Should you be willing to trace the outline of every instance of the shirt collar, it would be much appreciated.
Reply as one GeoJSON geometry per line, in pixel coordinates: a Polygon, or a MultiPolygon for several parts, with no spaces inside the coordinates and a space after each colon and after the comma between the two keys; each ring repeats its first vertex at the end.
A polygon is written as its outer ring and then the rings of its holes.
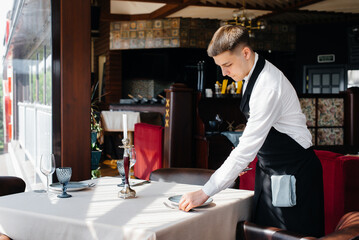
{"type": "Polygon", "coordinates": [[[258,55],[255,51],[255,60],[250,72],[249,73],[248,75],[244,77],[245,82],[248,83],[248,81],[250,78],[253,72],[255,67],[258,60],[258,55]]]}

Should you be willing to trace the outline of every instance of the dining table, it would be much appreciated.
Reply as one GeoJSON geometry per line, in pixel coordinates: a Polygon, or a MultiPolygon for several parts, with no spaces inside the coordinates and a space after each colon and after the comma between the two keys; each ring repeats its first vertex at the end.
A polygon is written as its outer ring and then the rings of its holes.
{"type": "Polygon", "coordinates": [[[102,177],[80,182],[82,187],[69,189],[70,198],[58,198],[61,188],[55,188],[47,193],[42,193],[31,191],[0,197],[0,232],[7,235],[15,240],[28,239],[95,239],[158,240],[196,239],[217,240],[235,239],[237,222],[250,219],[253,191],[228,188],[211,197],[205,206],[198,207],[189,212],[181,211],[171,199],[175,196],[199,189],[203,186],[167,182],[145,181],[138,179],[131,179],[132,189],[136,191],[136,198],[124,199],[118,197],[118,192],[123,188],[118,186],[121,181],[120,177],[102,177]]]}

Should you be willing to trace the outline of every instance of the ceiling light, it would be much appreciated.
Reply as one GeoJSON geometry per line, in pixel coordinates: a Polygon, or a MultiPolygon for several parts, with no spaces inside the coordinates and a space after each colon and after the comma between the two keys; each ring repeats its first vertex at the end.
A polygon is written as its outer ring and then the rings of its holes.
{"type": "Polygon", "coordinates": [[[263,20],[256,20],[256,16],[252,13],[245,9],[245,0],[243,0],[242,8],[234,11],[233,14],[233,19],[225,22],[226,24],[235,25],[239,25],[246,28],[248,31],[250,37],[254,37],[254,33],[252,31],[254,30],[265,29],[266,25],[265,21],[263,20]]]}

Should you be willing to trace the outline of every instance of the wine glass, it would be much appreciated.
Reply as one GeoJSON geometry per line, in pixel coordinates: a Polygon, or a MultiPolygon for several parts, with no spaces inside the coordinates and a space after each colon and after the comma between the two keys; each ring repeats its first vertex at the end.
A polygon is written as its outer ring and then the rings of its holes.
{"type": "Polygon", "coordinates": [[[129,175],[130,178],[135,178],[133,177],[134,175],[134,171],[133,166],[135,165],[136,161],[136,152],[134,147],[132,147],[130,151],[130,175],[129,173],[130,177],[129,175]]]}
{"type": "MultiPolygon", "coordinates": [[[[118,171],[122,181],[122,183],[117,185],[117,186],[122,187],[125,185],[125,178],[126,180],[124,165],[124,161],[125,160],[121,159],[117,161],[117,165],[118,171]]],[[[130,160],[130,164],[129,177],[130,179],[132,174],[133,176],[133,172],[132,167],[135,165],[136,161],[136,153],[135,148],[130,148],[132,149],[127,152],[129,152],[130,160]]]]}
{"type": "Polygon", "coordinates": [[[124,161],[123,159],[119,159],[121,160],[117,160],[117,168],[122,181],[122,183],[117,185],[117,186],[122,187],[125,185],[125,181],[126,175],[125,177],[124,161]]]}
{"type": "Polygon", "coordinates": [[[70,180],[72,173],[72,168],[70,167],[62,167],[60,168],[56,168],[56,174],[59,181],[63,186],[62,189],[62,194],[57,196],[59,198],[67,198],[72,197],[71,195],[66,192],[67,187],[66,187],[68,183],[70,180]]]}
{"type": "Polygon", "coordinates": [[[55,170],[55,159],[54,154],[46,153],[44,154],[42,154],[40,160],[40,170],[46,177],[46,192],[49,192],[49,176],[53,174],[55,170]]]}

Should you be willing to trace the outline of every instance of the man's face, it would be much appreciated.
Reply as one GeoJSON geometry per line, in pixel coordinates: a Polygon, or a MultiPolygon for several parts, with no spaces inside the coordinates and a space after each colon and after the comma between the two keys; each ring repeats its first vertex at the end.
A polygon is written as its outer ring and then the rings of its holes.
{"type": "Polygon", "coordinates": [[[251,57],[255,57],[254,56],[251,51],[248,47],[238,46],[233,52],[227,51],[213,57],[216,64],[221,67],[222,73],[223,76],[227,76],[231,77],[234,81],[239,81],[243,80],[245,76],[249,73],[253,65],[254,61],[250,61],[251,57]]]}

